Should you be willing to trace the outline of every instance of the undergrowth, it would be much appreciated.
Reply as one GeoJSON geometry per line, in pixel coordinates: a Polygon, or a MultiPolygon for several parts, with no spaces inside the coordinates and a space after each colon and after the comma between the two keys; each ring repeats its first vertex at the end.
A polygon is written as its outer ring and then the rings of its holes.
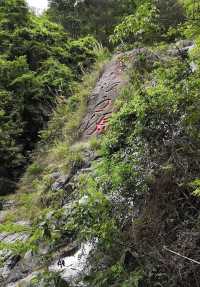
{"type": "Polygon", "coordinates": [[[17,194],[1,198],[5,200],[11,199],[17,202],[17,206],[8,211],[3,222],[2,227],[6,230],[12,227],[12,231],[21,232],[20,227],[14,227],[14,223],[18,220],[30,220],[33,224],[31,235],[30,239],[26,243],[1,244],[0,249],[12,249],[16,251],[22,251],[35,248],[38,240],[46,236],[40,233],[42,229],[35,224],[38,220],[44,218],[47,213],[53,212],[56,207],[59,211],[59,199],[63,197],[62,191],[54,193],[49,190],[53,182],[52,177],[52,173],[57,172],[61,174],[67,174],[74,163],[81,163],[82,159],[81,152],[82,146],[84,149],[84,143],[81,145],[78,144],[79,135],[78,130],[82,119],[86,112],[87,104],[87,100],[91,93],[101,73],[103,68],[109,57],[109,53],[99,45],[95,47],[95,53],[97,57],[96,63],[90,72],[85,74],[80,84],[73,85],[73,96],[67,99],[61,96],[52,117],[48,124],[48,128],[42,131],[40,135],[41,140],[32,158],[32,163],[27,169],[18,186],[17,194]]]}
{"type": "Polygon", "coordinates": [[[102,160],[93,166],[93,172],[87,177],[81,177],[81,199],[73,214],[74,219],[73,224],[79,227],[79,235],[86,240],[98,237],[99,248],[93,263],[93,276],[87,279],[91,285],[100,287],[114,286],[199,286],[195,283],[199,280],[198,265],[192,264],[177,257],[173,257],[166,251],[165,246],[173,250],[198,261],[200,252],[198,244],[199,236],[198,230],[199,224],[199,181],[200,163],[199,159],[200,143],[199,128],[200,124],[199,109],[199,69],[192,73],[187,61],[177,58],[173,58],[161,63],[156,62],[150,71],[146,72],[135,69],[130,77],[130,82],[121,95],[116,104],[116,112],[113,116],[109,128],[100,145],[100,152],[102,160]],[[101,260],[104,256],[110,259],[102,272],[101,260]]]}

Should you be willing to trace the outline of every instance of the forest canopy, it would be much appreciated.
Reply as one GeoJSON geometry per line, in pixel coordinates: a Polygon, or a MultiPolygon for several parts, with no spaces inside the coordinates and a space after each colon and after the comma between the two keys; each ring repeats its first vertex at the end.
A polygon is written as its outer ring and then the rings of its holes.
{"type": "Polygon", "coordinates": [[[69,34],[72,38],[76,38],[88,35],[88,34],[92,35],[99,41],[103,44],[109,46],[109,36],[113,31],[115,26],[121,22],[124,16],[128,16],[129,14],[133,13],[136,7],[136,1],[132,0],[100,0],[67,0],[49,0],[50,8],[47,13],[51,19],[57,22],[62,24],[64,28],[69,34]]]}

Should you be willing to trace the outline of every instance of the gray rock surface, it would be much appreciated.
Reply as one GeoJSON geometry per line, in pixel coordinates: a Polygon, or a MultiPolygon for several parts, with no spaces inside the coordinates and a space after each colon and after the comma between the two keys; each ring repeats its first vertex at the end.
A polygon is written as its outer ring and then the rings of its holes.
{"type": "Polygon", "coordinates": [[[7,232],[2,232],[4,233],[0,233],[0,241],[2,242],[9,243],[13,243],[17,241],[25,242],[28,239],[29,235],[29,234],[21,232],[19,233],[11,233],[11,234],[7,232]]]}
{"type": "Polygon", "coordinates": [[[182,40],[178,42],[173,45],[172,48],[169,49],[167,53],[169,56],[176,57],[185,57],[187,56],[189,51],[195,47],[195,43],[193,41],[187,40],[182,40]]]}
{"type": "Polygon", "coordinates": [[[85,117],[80,127],[80,131],[83,140],[93,135],[97,135],[101,133],[101,125],[102,127],[102,131],[104,130],[108,120],[113,110],[113,104],[119,93],[120,88],[126,83],[126,78],[125,80],[124,74],[126,67],[120,56],[122,55],[118,55],[113,58],[113,60],[105,66],[102,75],[96,85],[96,86],[91,95],[88,102],[88,109],[85,117]],[[100,126],[98,130],[98,125],[100,126]]]}
{"type": "Polygon", "coordinates": [[[60,175],[52,185],[51,187],[52,191],[58,191],[64,188],[65,184],[69,181],[70,177],[69,175],[63,176],[65,175],[60,175]]]}
{"type": "MultiPolygon", "coordinates": [[[[1,287],[8,286],[7,283],[12,282],[14,282],[24,277],[24,271],[26,274],[27,270],[27,265],[25,268],[25,259],[23,262],[23,259],[18,255],[12,254],[14,253],[10,250],[6,250],[6,249],[0,251],[0,257],[2,264],[1,263],[0,274],[0,285],[1,287]]],[[[8,244],[12,244],[18,242],[25,242],[29,237],[30,236],[28,232],[0,232],[0,242],[8,244]]],[[[2,207],[0,211],[0,223],[3,224],[3,221],[7,213],[10,210],[15,208],[17,204],[14,200],[4,200],[6,201],[2,201],[2,207]]],[[[24,221],[19,221],[14,224],[16,225],[23,226],[27,227],[31,225],[29,221],[22,220],[24,221]]],[[[10,287],[12,286],[11,284],[10,287]]]]}

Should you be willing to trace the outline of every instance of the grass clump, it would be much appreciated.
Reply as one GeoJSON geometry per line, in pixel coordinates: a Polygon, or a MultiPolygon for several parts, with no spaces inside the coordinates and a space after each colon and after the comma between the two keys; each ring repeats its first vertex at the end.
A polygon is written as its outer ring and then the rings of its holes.
{"type": "Polygon", "coordinates": [[[32,229],[28,226],[17,224],[7,223],[9,224],[0,224],[0,232],[18,233],[23,232],[30,232],[31,230],[32,229]]]}

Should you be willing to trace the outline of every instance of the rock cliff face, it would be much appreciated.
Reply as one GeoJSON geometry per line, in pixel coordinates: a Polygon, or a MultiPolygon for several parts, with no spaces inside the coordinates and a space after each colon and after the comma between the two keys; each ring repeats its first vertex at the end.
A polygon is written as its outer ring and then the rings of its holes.
{"type": "MultiPolygon", "coordinates": [[[[145,64],[147,69],[155,63],[159,59],[165,59],[165,57],[178,56],[182,48],[185,54],[186,47],[188,51],[190,46],[182,47],[177,54],[177,49],[173,50],[166,56],[154,54],[146,49],[136,49],[130,52],[116,55],[105,67],[88,101],[88,109],[79,129],[80,137],[79,141],[86,145],[82,153],[83,160],[81,166],[73,166],[67,175],[58,173],[52,174],[53,182],[51,186],[51,191],[56,192],[62,189],[66,192],[62,202],[62,207],[66,214],[75,197],[74,195],[77,190],[77,177],[90,173],[92,169],[92,162],[102,160],[87,147],[87,140],[93,136],[98,136],[105,131],[113,111],[113,107],[115,100],[119,94],[121,88],[127,84],[128,80],[126,72],[128,68],[136,66],[140,69],[141,61],[137,61],[139,55],[145,54],[146,63],[145,64]]],[[[29,283],[38,273],[38,269],[45,270],[40,258],[41,256],[46,255],[50,252],[56,260],[49,262],[49,266],[45,266],[52,272],[62,271],[60,276],[71,286],[85,286],[76,282],[84,272],[88,272],[87,259],[91,250],[95,248],[95,244],[88,244],[80,246],[73,237],[64,241],[53,251],[47,246],[40,244],[37,256],[28,251],[23,257],[4,249],[0,254],[1,261],[0,276],[0,285],[3,287],[26,286],[36,286],[29,283]],[[64,259],[66,264],[62,268],[58,266],[59,259],[64,259]]],[[[1,243],[4,242],[8,243],[22,241],[26,241],[29,237],[29,233],[25,232],[12,233],[8,232],[1,232],[0,237],[1,243]]],[[[8,208],[15,208],[16,202],[3,202],[0,211],[0,220],[2,222],[8,208]]],[[[63,223],[61,218],[60,221],[53,222],[54,228],[58,228],[63,223]]],[[[29,226],[30,222],[15,222],[20,226],[25,225],[29,226]]],[[[126,258],[133,257],[128,250],[125,255],[126,258]]],[[[42,280],[38,286],[42,287],[46,286],[42,280]]],[[[48,214],[48,220],[51,220],[52,214],[48,214]]],[[[59,286],[69,286],[62,282],[59,286]]],[[[81,198],[83,202],[88,199],[81,198]]]]}
{"type": "MultiPolygon", "coordinates": [[[[80,136],[79,142],[85,143],[90,137],[98,135],[105,132],[110,116],[112,115],[114,102],[120,92],[120,88],[124,86],[127,82],[125,75],[126,70],[128,65],[123,62],[124,53],[115,56],[104,68],[98,81],[88,101],[88,108],[79,130],[80,136]]],[[[37,274],[36,269],[38,269],[41,263],[38,257],[49,253],[49,247],[41,246],[37,256],[27,252],[23,258],[6,250],[0,254],[2,262],[2,266],[0,269],[0,281],[2,287],[27,286],[31,286],[30,282],[37,274]]],[[[81,273],[85,271],[86,260],[92,247],[90,243],[80,247],[75,243],[62,243],[62,247],[57,249],[54,255],[55,261],[49,263],[49,271],[55,272],[62,271],[61,277],[72,286],[77,286],[76,279],[80,277],[81,273]],[[61,268],[57,265],[60,258],[64,258],[66,265],[61,268]],[[72,261],[72,267],[70,264],[72,261]]],[[[63,209],[67,209],[74,197],[69,195],[76,191],[76,177],[90,172],[92,162],[100,159],[90,150],[86,147],[82,155],[84,159],[81,167],[73,167],[67,175],[57,173],[51,174],[54,181],[51,187],[52,192],[56,192],[62,189],[65,190],[66,195],[62,203],[63,209]]],[[[26,241],[30,235],[22,232],[16,233],[2,232],[0,235],[1,242],[11,243],[21,241],[26,241]]],[[[15,208],[16,202],[3,202],[0,217],[1,220],[10,208],[15,208]]],[[[27,222],[16,222],[16,224],[30,224],[27,222]]]]}
{"type": "Polygon", "coordinates": [[[109,118],[112,114],[114,101],[119,93],[119,90],[126,82],[124,75],[124,73],[127,67],[123,61],[123,54],[116,56],[111,62],[105,66],[103,73],[91,95],[88,102],[88,107],[87,114],[83,121],[81,125],[80,130],[82,134],[82,138],[84,139],[88,138],[93,135],[97,135],[103,132],[107,125],[109,118]]]}

